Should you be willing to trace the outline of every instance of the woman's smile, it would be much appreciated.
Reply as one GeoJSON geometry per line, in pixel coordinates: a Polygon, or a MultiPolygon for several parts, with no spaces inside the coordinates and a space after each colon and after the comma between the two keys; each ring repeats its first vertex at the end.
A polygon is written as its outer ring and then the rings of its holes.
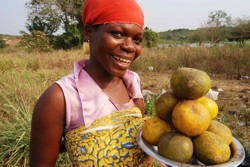
{"type": "Polygon", "coordinates": [[[115,63],[118,64],[118,65],[123,67],[124,69],[125,65],[127,68],[131,63],[132,61],[128,59],[120,57],[116,55],[113,54],[111,55],[115,63]]]}

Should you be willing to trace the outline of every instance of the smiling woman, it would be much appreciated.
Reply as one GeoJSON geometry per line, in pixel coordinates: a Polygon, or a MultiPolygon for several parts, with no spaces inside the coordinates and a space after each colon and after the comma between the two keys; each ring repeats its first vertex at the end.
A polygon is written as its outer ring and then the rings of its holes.
{"type": "Polygon", "coordinates": [[[66,148],[71,160],[74,165],[93,166],[100,166],[104,165],[121,166],[125,164],[129,166],[139,165],[146,162],[147,158],[146,154],[140,149],[135,139],[138,128],[144,122],[145,118],[142,118],[144,111],[144,107],[143,98],[140,87],[140,79],[137,73],[133,72],[129,68],[133,61],[140,56],[142,47],[143,36],[144,16],[142,10],[135,0],[118,1],[108,0],[97,1],[95,0],[86,0],[83,7],[82,19],[85,26],[84,34],[86,42],[88,42],[90,47],[90,54],[89,59],[78,61],[74,63],[74,69],[73,73],[66,76],[57,81],[46,90],[37,102],[33,113],[31,133],[31,141],[30,166],[54,166],[56,160],[62,145],[60,141],[63,137],[66,144],[66,148]]]}
{"type": "MultiPolygon", "coordinates": [[[[90,54],[93,55],[90,59],[90,63],[97,61],[101,68],[103,68],[106,70],[101,70],[102,73],[108,72],[112,75],[115,75],[121,77],[124,75],[131,64],[141,53],[141,43],[143,39],[143,33],[142,29],[138,26],[134,24],[129,24],[113,23],[111,24],[99,25],[98,28],[93,28],[88,25],[85,27],[86,35],[86,39],[90,41],[90,54]]],[[[92,67],[87,64],[86,69],[87,70],[92,67]]]]}

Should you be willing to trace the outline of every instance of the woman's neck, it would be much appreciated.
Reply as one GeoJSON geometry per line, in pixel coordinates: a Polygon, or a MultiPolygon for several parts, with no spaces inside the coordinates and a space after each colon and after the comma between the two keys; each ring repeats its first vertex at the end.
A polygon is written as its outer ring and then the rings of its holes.
{"type": "Polygon", "coordinates": [[[100,65],[96,64],[92,64],[91,60],[89,63],[88,61],[85,67],[85,70],[91,77],[102,90],[112,101],[118,104],[122,104],[127,103],[130,99],[126,86],[123,81],[123,79],[117,76],[113,76],[109,73],[104,70],[100,65]]]}
{"type": "Polygon", "coordinates": [[[97,84],[101,89],[104,89],[109,86],[108,85],[113,83],[114,82],[118,82],[116,81],[121,78],[118,77],[115,77],[111,75],[104,69],[97,63],[99,62],[88,61],[85,66],[85,70],[97,84]]]}

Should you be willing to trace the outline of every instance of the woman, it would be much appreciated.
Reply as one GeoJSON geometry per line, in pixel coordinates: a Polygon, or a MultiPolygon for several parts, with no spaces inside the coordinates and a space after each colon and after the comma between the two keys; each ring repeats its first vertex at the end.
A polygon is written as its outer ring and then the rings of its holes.
{"type": "Polygon", "coordinates": [[[118,1],[114,0],[85,0],[82,18],[85,28],[85,38],[90,46],[90,59],[75,62],[73,73],[64,77],[49,87],[40,97],[35,107],[32,120],[31,139],[30,166],[54,166],[60,151],[60,147],[61,139],[66,136],[66,147],[74,166],[99,166],[104,165],[119,166],[123,165],[132,166],[137,166],[143,162],[146,156],[139,148],[135,140],[135,135],[140,125],[143,121],[142,117],[144,109],[143,97],[140,88],[140,80],[138,75],[134,72],[128,70],[133,61],[140,56],[142,47],[144,19],[143,13],[140,7],[135,0],[118,1]]]}

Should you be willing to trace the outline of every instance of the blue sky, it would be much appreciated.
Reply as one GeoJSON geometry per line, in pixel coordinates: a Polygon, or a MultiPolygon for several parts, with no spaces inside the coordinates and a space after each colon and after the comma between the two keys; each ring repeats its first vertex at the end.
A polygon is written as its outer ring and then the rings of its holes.
{"type": "MultiPolygon", "coordinates": [[[[145,26],[150,28],[157,32],[171,30],[181,28],[195,29],[201,27],[204,22],[207,21],[209,13],[213,11],[219,10],[223,10],[233,18],[241,17],[250,17],[250,0],[153,0],[137,0],[141,6],[144,12],[145,18],[145,26]]],[[[28,0],[0,0],[0,34],[19,35],[20,30],[25,30],[25,24],[27,17],[27,9],[25,9],[25,2],[28,2],[28,0]]]]}

